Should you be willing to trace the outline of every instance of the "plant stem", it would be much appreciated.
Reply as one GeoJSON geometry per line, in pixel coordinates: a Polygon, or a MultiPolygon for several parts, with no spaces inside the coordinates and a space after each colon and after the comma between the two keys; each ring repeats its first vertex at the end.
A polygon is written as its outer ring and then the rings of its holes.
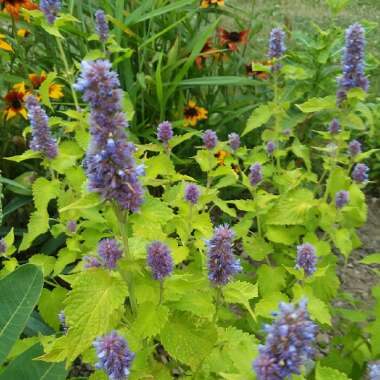
{"type": "Polygon", "coordinates": [[[159,302],[160,306],[163,302],[164,288],[164,281],[162,280],[160,280],[160,289],[159,302]]]}
{"type": "Polygon", "coordinates": [[[74,78],[72,74],[71,73],[69,65],[62,45],[61,41],[59,37],[56,37],[56,41],[60,52],[61,58],[64,64],[66,72],[66,76],[68,77],[70,83],[70,87],[73,99],[76,109],[76,110],[80,110],[78,99],[75,90],[73,86],[74,78]]]}
{"type": "Polygon", "coordinates": [[[217,322],[218,318],[219,310],[221,305],[222,295],[221,288],[219,287],[216,288],[215,306],[215,313],[213,318],[213,322],[214,324],[217,322]]]}

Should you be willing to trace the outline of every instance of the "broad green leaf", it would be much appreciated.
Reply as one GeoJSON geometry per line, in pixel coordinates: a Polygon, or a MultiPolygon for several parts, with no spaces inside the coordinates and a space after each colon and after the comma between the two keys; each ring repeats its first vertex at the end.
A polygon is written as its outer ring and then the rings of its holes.
{"type": "Polygon", "coordinates": [[[39,267],[43,273],[44,277],[47,277],[53,270],[56,260],[57,259],[53,256],[49,256],[44,254],[35,254],[29,259],[29,263],[35,265],[39,267]]]}
{"type": "Polygon", "coordinates": [[[0,303],[1,307],[0,320],[0,364],[4,362],[13,345],[23,330],[27,322],[29,317],[37,303],[43,286],[43,277],[41,271],[33,265],[27,264],[20,267],[16,270],[0,281],[0,303]]]}
{"type": "Polygon", "coordinates": [[[123,306],[127,293],[127,286],[119,277],[103,270],[94,270],[85,272],[77,276],[72,284],[72,289],[69,293],[65,301],[66,306],[64,310],[67,324],[69,328],[67,335],[57,339],[47,352],[40,359],[51,362],[58,362],[66,359],[70,363],[91,346],[95,338],[108,332],[112,327],[112,322],[117,315],[116,311],[123,306]]]}
{"type": "Polygon", "coordinates": [[[35,359],[44,352],[41,345],[36,344],[24,352],[10,363],[0,375],[0,380],[65,380],[67,373],[63,363],[47,363],[35,359]]]}
{"type": "Polygon", "coordinates": [[[333,237],[334,242],[336,246],[340,251],[346,259],[348,258],[353,249],[353,245],[350,231],[347,229],[342,228],[334,232],[333,237]]]}
{"type": "Polygon", "coordinates": [[[100,204],[102,201],[98,193],[86,193],[83,197],[69,205],[62,208],[58,211],[61,213],[72,210],[80,210],[92,208],[100,204]]]}
{"type": "Polygon", "coordinates": [[[256,261],[260,261],[266,258],[269,254],[273,252],[273,248],[272,245],[265,241],[265,239],[258,236],[255,236],[251,237],[244,237],[243,240],[243,246],[245,251],[252,259],[256,261]]]}
{"type": "Polygon", "coordinates": [[[256,304],[255,309],[255,314],[259,316],[261,316],[267,318],[271,317],[273,312],[278,311],[280,301],[281,302],[288,302],[288,297],[284,294],[279,292],[275,292],[270,294],[266,295],[256,304]]]}
{"type": "Polygon", "coordinates": [[[296,104],[296,105],[302,112],[306,113],[310,113],[322,111],[327,110],[331,110],[336,108],[336,97],[334,96],[328,96],[324,98],[312,98],[301,104],[296,104]]]}
{"type": "Polygon", "coordinates": [[[166,306],[162,305],[156,305],[152,303],[148,302],[140,305],[139,306],[136,320],[132,324],[131,328],[134,334],[142,339],[146,338],[150,338],[156,336],[161,330],[168,320],[169,314],[169,310],[166,306]]]}
{"type": "Polygon", "coordinates": [[[39,88],[39,90],[38,91],[41,97],[42,104],[52,109],[52,107],[49,95],[49,88],[52,83],[57,76],[57,73],[53,72],[50,72],[39,88]]]}
{"type": "Polygon", "coordinates": [[[45,288],[43,290],[38,304],[38,308],[42,318],[53,328],[58,331],[60,327],[60,323],[58,319],[58,314],[64,309],[63,301],[66,295],[67,290],[63,288],[58,286],[51,291],[45,288]]]}
{"type": "Polygon", "coordinates": [[[60,184],[58,180],[52,180],[50,181],[41,177],[34,182],[32,186],[33,197],[36,210],[31,215],[28,225],[28,232],[24,234],[22,242],[19,248],[19,251],[23,251],[30,247],[35,238],[49,229],[49,215],[47,209],[47,207],[50,201],[58,196],[59,192],[60,184]]]}
{"type": "Polygon", "coordinates": [[[279,267],[271,267],[266,264],[262,264],[257,271],[259,291],[260,291],[260,295],[264,297],[269,294],[280,291],[285,287],[286,281],[286,274],[283,268],[279,267]]]}
{"type": "Polygon", "coordinates": [[[309,190],[305,189],[297,189],[297,190],[289,192],[283,195],[275,206],[271,210],[266,220],[267,224],[278,225],[294,225],[305,224],[309,213],[316,204],[313,193],[309,190]]]}
{"type": "Polygon", "coordinates": [[[375,253],[367,256],[359,262],[361,263],[369,265],[374,264],[380,264],[380,253],[375,253]]]}
{"type": "Polygon", "coordinates": [[[167,323],[161,332],[161,341],[166,351],[174,358],[188,365],[194,370],[199,366],[202,362],[211,352],[217,340],[217,332],[215,328],[215,325],[210,322],[193,318],[186,314],[175,314],[167,323]]]}
{"type": "Polygon", "coordinates": [[[203,150],[198,150],[195,159],[198,164],[203,172],[209,172],[214,168],[215,168],[217,164],[217,160],[212,153],[208,150],[205,150],[201,149],[203,150]]]}
{"type": "Polygon", "coordinates": [[[350,378],[345,374],[335,369],[327,367],[322,367],[319,363],[317,366],[315,379],[318,380],[350,380],[350,378]]]}
{"type": "Polygon", "coordinates": [[[17,162],[17,163],[30,159],[38,158],[41,156],[39,152],[37,152],[30,150],[28,150],[26,151],[20,155],[18,155],[10,157],[4,157],[4,159],[11,161],[17,162]]]}
{"type": "Polygon", "coordinates": [[[4,255],[9,256],[13,254],[16,250],[17,249],[13,246],[14,240],[14,228],[11,228],[11,230],[9,232],[3,239],[6,245],[6,250],[4,254],[4,255]]]}
{"type": "Polygon", "coordinates": [[[299,237],[304,231],[304,229],[300,227],[285,227],[281,226],[269,225],[267,229],[266,237],[271,241],[277,243],[288,245],[292,245],[298,241],[299,237]]]}
{"type": "Polygon", "coordinates": [[[265,104],[263,104],[254,110],[249,118],[247,122],[247,124],[242,134],[242,136],[246,135],[247,134],[253,130],[260,127],[264,124],[268,122],[271,117],[273,113],[272,109],[269,105],[265,104]]]}
{"type": "Polygon", "coordinates": [[[185,293],[180,300],[175,303],[174,307],[178,310],[190,312],[196,316],[210,320],[214,317],[215,311],[215,307],[213,297],[211,293],[208,289],[202,289],[198,290],[193,290],[185,293]]]}
{"type": "Polygon", "coordinates": [[[244,305],[254,319],[256,319],[252,311],[249,301],[254,298],[258,298],[258,285],[256,284],[254,285],[248,282],[242,281],[234,281],[226,285],[223,289],[223,293],[225,301],[229,303],[235,303],[244,305]]]}

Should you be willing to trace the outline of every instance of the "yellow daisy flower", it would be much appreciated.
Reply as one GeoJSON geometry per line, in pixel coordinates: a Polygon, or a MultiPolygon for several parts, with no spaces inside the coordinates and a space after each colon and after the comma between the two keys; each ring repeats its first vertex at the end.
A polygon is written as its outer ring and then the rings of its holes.
{"type": "Polygon", "coordinates": [[[205,108],[197,106],[197,105],[194,101],[190,100],[184,110],[185,125],[187,126],[192,125],[190,126],[195,126],[199,121],[204,120],[208,118],[208,112],[205,108]]]}

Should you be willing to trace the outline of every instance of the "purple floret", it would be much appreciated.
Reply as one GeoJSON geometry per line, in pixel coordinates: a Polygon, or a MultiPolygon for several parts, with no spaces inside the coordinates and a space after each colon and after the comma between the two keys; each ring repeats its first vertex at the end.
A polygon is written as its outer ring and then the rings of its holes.
{"type": "Polygon", "coordinates": [[[233,276],[241,270],[240,262],[235,257],[233,253],[233,240],[235,235],[232,229],[227,225],[220,225],[214,229],[214,234],[212,238],[206,242],[207,246],[207,256],[208,278],[214,284],[218,286],[227,284],[231,280],[233,276]]]}
{"type": "Polygon", "coordinates": [[[52,138],[50,130],[48,123],[48,117],[45,111],[43,110],[38,101],[33,95],[28,95],[25,102],[28,113],[28,118],[30,122],[32,131],[32,139],[30,145],[31,149],[34,151],[40,152],[49,159],[54,159],[58,154],[58,150],[56,141],[52,138]]]}
{"type": "Polygon", "coordinates": [[[172,124],[168,121],[164,121],[158,125],[157,132],[157,136],[158,140],[162,142],[166,147],[168,143],[173,137],[173,133],[172,124]]]}
{"type": "Polygon", "coordinates": [[[343,208],[349,201],[349,192],[347,191],[341,190],[343,191],[338,191],[335,195],[335,205],[337,209],[343,208]]]}
{"type": "Polygon", "coordinates": [[[111,380],[125,380],[129,377],[131,364],[134,359],[135,355],[134,353],[130,351],[127,341],[122,337],[118,335],[116,331],[112,331],[110,334],[102,337],[98,337],[93,344],[95,348],[98,359],[98,363],[96,364],[96,368],[104,370],[111,380]]]}
{"type": "Polygon", "coordinates": [[[153,278],[156,280],[162,280],[167,277],[171,275],[174,266],[173,261],[170,250],[167,245],[159,241],[154,241],[147,247],[147,262],[152,272],[153,278]]]}
{"type": "Polygon", "coordinates": [[[237,133],[233,132],[228,135],[229,143],[230,146],[233,151],[235,151],[240,148],[241,143],[240,138],[240,137],[237,133]]]}
{"type": "Polygon", "coordinates": [[[352,172],[352,178],[355,182],[360,183],[367,182],[368,180],[368,174],[369,170],[368,166],[362,163],[357,163],[359,164],[356,164],[352,172]]]}
{"type": "Polygon", "coordinates": [[[106,19],[106,16],[103,10],[100,9],[95,12],[96,26],[96,31],[100,39],[100,41],[104,43],[108,38],[109,32],[109,28],[108,23],[106,19]]]}
{"type": "Polygon", "coordinates": [[[53,24],[61,8],[61,2],[58,0],[40,0],[40,2],[39,7],[44,14],[49,24],[53,24]]]}
{"type": "Polygon", "coordinates": [[[185,189],[184,199],[193,205],[197,203],[200,195],[200,191],[197,185],[193,184],[188,184],[185,189]]]}
{"type": "Polygon", "coordinates": [[[253,363],[253,369],[255,372],[258,380],[283,380],[291,377],[292,374],[301,375],[300,369],[307,359],[313,359],[314,353],[313,344],[316,338],[317,331],[317,327],[311,320],[307,311],[307,304],[306,300],[302,300],[298,305],[287,304],[281,302],[279,306],[280,312],[274,313],[275,319],[272,324],[264,327],[267,333],[266,344],[259,346],[259,355],[253,363]]]}
{"type": "Polygon", "coordinates": [[[98,244],[98,253],[102,260],[102,266],[111,270],[113,270],[116,268],[118,260],[121,258],[123,253],[117,240],[113,239],[102,239],[98,244]]]}
{"type": "Polygon", "coordinates": [[[209,129],[204,132],[202,137],[203,141],[203,143],[206,149],[211,150],[215,148],[218,142],[218,139],[215,131],[209,129]]]}
{"type": "Polygon", "coordinates": [[[310,276],[316,271],[316,264],[317,262],[316,251],[313,245],[309,244],[310,243],[306,243],[301,245],[297,246],[297,251],[296,268],[299,269],[303,269],[305,274],[305,276],[309,277],[310,276]]]}
{"type": "Polygon", "coordinates": [[[251,185],[254,186],[258,185],[263,179],[262,167],[260,163],[256,163],[250,166],[249,180],[251,185]]]}

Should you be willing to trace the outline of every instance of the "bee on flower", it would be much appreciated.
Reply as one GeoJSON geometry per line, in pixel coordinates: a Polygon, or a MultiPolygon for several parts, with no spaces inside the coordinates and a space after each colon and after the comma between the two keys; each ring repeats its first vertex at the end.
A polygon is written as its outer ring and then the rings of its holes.
{"type": "Polygon", "coordinates": [[[206,120],[208,117],[208,111],[204,108],[197,105],[194,101],[190,100],[184,109],[184,113],[185,125],[188,126],[196,126],[198,122],[202,120],[206,120]]]}
{"type": "Polygon", "coordinates": [[[38,8],[37,4],[36,4],[29,0],[0,0],[0,5],[3,11],[4,12],[10,14],[13,18],[17,20],[19,18],[20,12],[22,9],[33,10],[38,8]]]}
{"type": "Polygon", "coordinates": [[[230,32],[222,28],[221,28],[218,35],[219,41],[221,46],[226,47],[231,51],[237,51],[238,49],[238,45],[241,44],[247,44],[248,40],[248,34],[249,34],[248,30],[244,30],[239,32],[235,31],[230,32]]]}
{"type": "Polygon", "coordinates": [[[215,6],[224,6],[224,0],[202,0],[201,3],[200,7],[203,8],[209,8],[209,7],[214,5],[215,6]]]}
{"type": "MultiPolygon", "coordinates": [[[[39,89],[43,82],[47,79],[47,75],[43,70],[40,75],[36,74],[37,73],[29,74],[29,79],[32,85],[33,89],[39,89]]],[[[52,82],[49,86],[49,97],[56,100],[61,99],[64,95],[62,90],[63,86],[59,84],[53,83],[52,82]]]]}
{"type": "Polygon", "coordinates": [[[26,90],[24,82],[13,85],[12,89],[8,91],[8,93],[4,96],[5,108],[4,113],[7,121],[8,120],[20,114],[24,119],[27,119],[27,112],[25,106],[25,102],[26,96],[30,94],[30,90],[26,90]]]}

